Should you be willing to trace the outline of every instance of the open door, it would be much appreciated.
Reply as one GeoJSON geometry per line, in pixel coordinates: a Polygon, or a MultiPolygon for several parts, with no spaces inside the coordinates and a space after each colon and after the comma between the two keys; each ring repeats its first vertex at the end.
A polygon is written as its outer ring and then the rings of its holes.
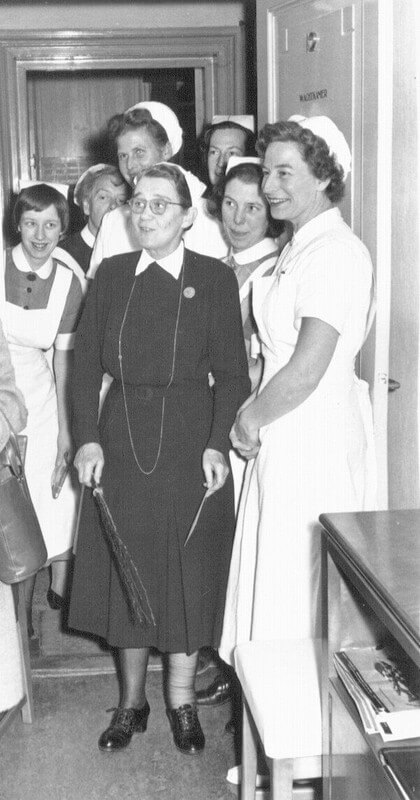
{"type": "Polygon", "coordinates": [[[111,151],[105,133],[108,119],[143,100],[157,100],[168,103],[177,115],[184,131],[183,162],[188,169],[197,172],[196,125],[202,124],[204,113],[204,101],[200,71],[192,68],[179,68],[170,70],[159,69],[147,70],[32,72],[27,73],[30,170],[32,179],[74,184],[83,171],[94,163],[114,161],[115,155],[111,151]]]}
{"type": "Polygon", "coordinates": [[[107,121],[109,117],[145,97],[177,105],[181,120],[186,126],[187,142],[198,135],[205,121],[210,121],[214,113],[245,113],[244,32],[242,26],[231,28],[211,28],[105,32],[85,31],[9,32],[0,34],[0,68],[3,76],[0,86],[2,151],[5,194],[17,188],[18,179],[49,174],[59,158],[78,161],[82,163],[72,165],[77,172],[87,157],[86,139],[107,121]]]}

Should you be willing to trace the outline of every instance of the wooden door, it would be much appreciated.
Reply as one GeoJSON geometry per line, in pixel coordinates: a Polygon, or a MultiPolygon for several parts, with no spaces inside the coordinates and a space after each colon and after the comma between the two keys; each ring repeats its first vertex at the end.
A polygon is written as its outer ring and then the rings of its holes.
{"type": "Polygon", "coordinates": [[[27,74],[30,171],[32,179],[74,184],[82,172],[93,163],[101,161],[108,162],[110,157],[105,141],[100,153],[100,137],[110,117],[141,100],[148,99],[148,87],[143,85],[140,75],[129,73],[83,72],[33,72],[27,74]]]}
{"type": "Polygon", "coordinates": [[[75,183],[82,172],[93,163],[115,161],[115,156],[106,137],[106,123],[109,118],[143,100],[157,100],[168,103],[176,113],[184,130],[183,164],[196,172],[196,101],[198,106],[198,118],[202,116],[203,100],[196,88],[196,69],[176,69],[61,72],[38,72],[28,73],[29,128],[30,132],[29,141],[31,178],[70,184],[75,183]]]}
{"type": "Polygon", "coordinates": [[[86,157],[84,144],[82,153],[80,143],[90,124],[106,120],[112,114],[136,102],[148,83],[150,98],[176,105],[188,137],[195,137],[215,113],[244,113],[246,90],[244,67],[244,29],[240,27],[152,30],[22,32],[10,31],[0,33],[0,89],[2,150],[0,154],[6,196],[18,187],[20,179],[29,179],[37,161],[31,166],[31,150],[36,152],[36,144],[48,145],[49,152],[43,152],[42,158],[86,157]],[[71,139],[79,141],[76,151],[61,143],[58,154],[48,128],[54,114],[50,92],[60,109],[59,134],[61,140],[64,127],[69,126],[71,139]],[[88,121],[76,112],[80,105],[88,117],[88,121]],[[189,98],[182,91],[186,84],[192,88],[189,98]],[[58,86],[60,81],[66,92],[60,93],[58,86]],[[193,76],[192,82],[185,76],[193,76]]]}
{"type": "MultiPolygon", "coordinates": [[[[267,72],[259,75],[258,113],[260,122],[286,119],[295,113],[305,116],[324,115],[330,116],[344,133],[352,151],[359,146],[361,124],[357,86],[355,79],[355,59],[359,44],[361,28],[357,5],[347,2],[319,4],[316,0],[299,1],[283,4],[263,0],[258,5],[258,20],[262,30],[258,30],[259,51],[263,48],[266,38],[267,72]]],[[[360,179],[353,169],[352,183],[342,207],[342,212],[348,223],[359,228],[360,204],[360,179]]]]}

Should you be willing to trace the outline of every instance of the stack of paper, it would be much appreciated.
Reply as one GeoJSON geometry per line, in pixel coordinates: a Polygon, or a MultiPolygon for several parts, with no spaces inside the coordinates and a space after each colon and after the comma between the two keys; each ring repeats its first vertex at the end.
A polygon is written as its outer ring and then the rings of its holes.
{"type": "Polygon", "coordinates": [[[385,649],[372,646],[348,648],[334,653],[334,664],[338,674],[356,705],[366,733],[380,733],[384,741],[420,737],[420,693],[404,666],[400,667],[393,656],[385,649]]]}

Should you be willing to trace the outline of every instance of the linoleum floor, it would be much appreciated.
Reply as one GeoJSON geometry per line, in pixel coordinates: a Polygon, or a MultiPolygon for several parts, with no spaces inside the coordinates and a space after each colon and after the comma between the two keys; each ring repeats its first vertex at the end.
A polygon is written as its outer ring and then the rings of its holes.
{"type": "MultiPolygon", "coordinates": [[[[32,724],[24,724],[18,712],[0,738],[0,800],[115,800],[225,800],[233,800],[237,795],[236,789],[226,781],[227,769],[235,764],[233,739],[223,729],[230,716],[229,704],[216,708],[200,709],[200,719],[206,738],[206,748],[201,756],[185,756],[175,748],[165,711],[162,687],[163,676],[158,653],[151,660],[147,681],[147,694],[151,709],[147,731],[134,735],[128,748],[118,753],[100,753],[96,741],[112,715],[106,711],[118,703],[118,683],[112,656],[97,642],[80,638],[63,629],[60,612],[50,610],[44,600],[49,578],[45,570],[37,581],[34,608],[34,622],[40,636],[40,653],[31,658],[34,702],[34,720],[32,724]]],[[[214,667],[202,668],[197,680],[199,688],[211,681],[215,674],[214,667]]]]}

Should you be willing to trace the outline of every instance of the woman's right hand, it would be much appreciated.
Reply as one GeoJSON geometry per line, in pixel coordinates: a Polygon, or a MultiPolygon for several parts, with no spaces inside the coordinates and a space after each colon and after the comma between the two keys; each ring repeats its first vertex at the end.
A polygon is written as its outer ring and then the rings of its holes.
{"type": "Polygon", "coordinates": [[[89,487],[95,486],[100,484],[104,463],[104,457],[102,447],[97,443],[93,442],[82,445],[77,452],[74,461],[74,465],[78,472],[79,482],[89,487]]]}

